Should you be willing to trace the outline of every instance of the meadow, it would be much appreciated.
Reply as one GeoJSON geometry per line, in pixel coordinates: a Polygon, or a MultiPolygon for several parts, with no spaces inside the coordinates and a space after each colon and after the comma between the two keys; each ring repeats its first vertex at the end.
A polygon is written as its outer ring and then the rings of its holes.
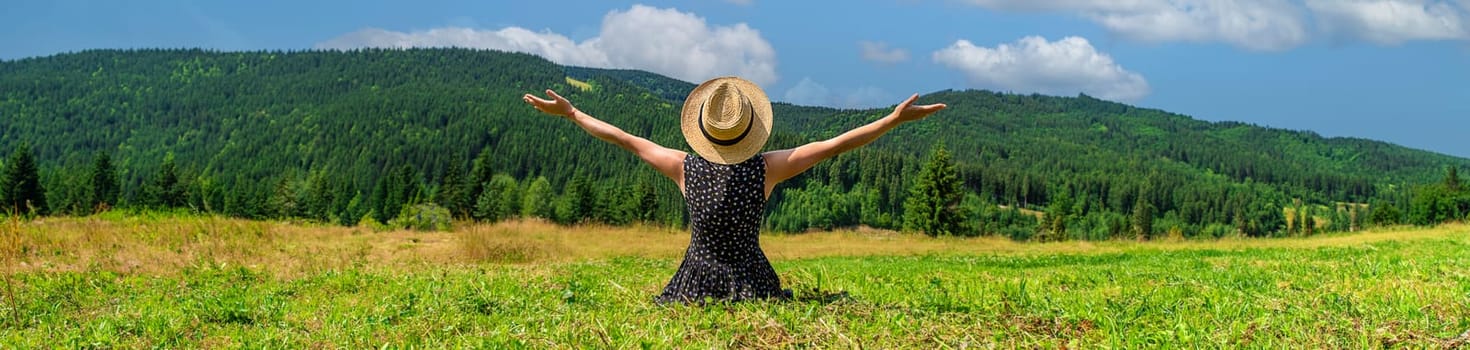
{"type": "Polygon", "coordinates": [[[461,226],[452,232],[375,231],[358,228],[187,215],[110,213],[80,218],[9,219],[0,224],[0,257],[4,264],[5,291],[0,301],[0,348],[104,347],[221,348],[671,348],[850,348],[1218,348],[1461,348],[1470,342],[1470,226],[1454,224],[1431,228],[1392,228],[1306,238],[1023,243],[997,238],[938,238],[876,230],[863,230],[763,236],[763,245],[795,300],[690,306],[653,304],[652,300],[677,267],[688,233],[656,227],[564,227],[533,221],[461,226]]]}

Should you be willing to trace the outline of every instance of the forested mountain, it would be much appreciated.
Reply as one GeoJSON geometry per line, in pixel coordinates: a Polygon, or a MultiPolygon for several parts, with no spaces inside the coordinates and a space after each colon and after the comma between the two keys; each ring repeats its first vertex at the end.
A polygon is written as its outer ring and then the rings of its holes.
{"type": "MultiPolygon", "coordinates": [[[[531,55],[458,49],[286,52],[217,52],[197,50],[101,50],[0,62],[0,149],[7,153],[28,146],[40,170],[51,212],[81,214],[97,210],[95,165],[103,154],[121,186],[113,206],[179,206],[246,217],[298,217],[352,224],[366,216],[386,222],[416,203],[435,202],[457,215],[490,220],[515,216],[540,216],[564,222],[596,221],[617,224],[639,221],[681,225],[682,201],[673,185],[623,151],[586,135],[567,121],[542,115],[519,101],[520,94],[554,88],[589,113],[667,147],[684,148],[676,113],[693,84],[639,71],[562,67],[531,55]],[[182,197],[171,204],[166,193],[182,197]]],[[[921,103],[946,102],[951,108],[924,121],[900,127],[868,147],[824,163],[780,188],[772,198],[767,226],[783,231],[863,225],[898,229],[915,179],[940,144],[949,152],[963,192],[964,232],[1002,233],[1019,238],[1101,238],[1175,230],[1185,235],[1237,232],[1254,235],[1292,231],[1302,220],[1288,215],[1304,211],[1345,228],[1365,202],[1399,206],[1398,216],[1409,215],[1410,185],[1439,181],[1447,166],[1466,167],[1468,160],[1363,139],[1324,138],[1310,132],[1273,129],[1238,123],[1208,123],[1175,114],[1089,98],[1004,94],[982,91],[943,91],[922,96],[921,103]],[[1042,222],[1013,208],[1044,210],[1042,222]],[[1137,230],[1144,219],[1155,229],[1137,230]]],[[[841,110],[778,104],[770,150],[825,139],[887,113],[889,109],[841,110]]]]}

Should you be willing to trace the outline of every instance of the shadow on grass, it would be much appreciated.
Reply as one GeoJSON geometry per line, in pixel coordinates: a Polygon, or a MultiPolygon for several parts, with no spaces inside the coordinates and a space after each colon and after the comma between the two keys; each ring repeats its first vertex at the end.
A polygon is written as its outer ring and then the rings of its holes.
{"type": "Polygon", "coordinates": [[[830,304],[845,301],[849,301],[853,300],[850,294],[846,291],[839,290],[837,291],[827,291],[815,289],[809,289],[794,294],[790,301],[795,302],[825,304],[830,304]]]}
{"type": "Polygon", "coordinates": [[[707,297],[703,299],[687,300],[674,299],[668,300],[653,300],[657,305],[682,305],[704,306],[729,305],[751,303],[768,303],[772,304],[785,303],[797,303],[832,304],[840,302],[854,300],[847,291],[825,291],[814,289],[805,290],[798,293],[794,292],[790,289],[784,289],[782,294],[764,298],[739,299],[737,300],[719,299],[707,297]]]}

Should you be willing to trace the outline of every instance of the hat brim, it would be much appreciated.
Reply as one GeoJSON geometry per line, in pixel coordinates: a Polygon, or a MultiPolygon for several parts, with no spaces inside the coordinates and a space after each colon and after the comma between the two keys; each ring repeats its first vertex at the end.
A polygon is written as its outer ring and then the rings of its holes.
{"type": "Polygon", "coordinates": [[[773,119],[771,102],[763,90],[752,82],[736,77],[720,77],[704,82],[693,90],[686,99],[682,108],[681,119],[681,128],[685,138],[691,149],[708,161],[723,164],[736,164],[742,162],[759,153],[769,139],[773,119]],[[706,138],[701,129],[699,118],[701,106],[721,83],[728,83],[740,90],[751,103],[755,115],[751,121],[749,133],[737,143],[729,146],[719,145],[706,138]]]}

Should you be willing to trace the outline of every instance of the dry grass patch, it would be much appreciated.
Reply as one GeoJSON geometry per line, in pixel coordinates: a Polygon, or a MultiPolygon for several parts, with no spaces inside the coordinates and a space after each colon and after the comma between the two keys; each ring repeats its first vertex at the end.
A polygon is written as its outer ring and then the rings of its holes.
{"type": "Polygon", "coordinates": [[[645,226],[615,227],[596,225],[565,227],[537,220],[533,221],[515,221],[492,224],[474,224],[458,228],[452,236],[461,248],[456,260],[473,263],[484,262],[514,263],[583,261],[623,256],[666,257],[679,257],[688,244],[688,234],[666,228],[645,226]]]}
{"type": "Polygon", "coordinates": [[[123,273],[170,275],[184,268],[201,264],[241,265],[289,276],[355,266],[407,266],[416,264],[441,262],[426,259],[448,255],[436,252],[449,249],[446,240],[435,235],[408,231],[373,233],[354,228],[243,220],[209,216],[156,218],[49,217],[27,222],[12,221],[4,226],[2,236],[12,242],[4,252],[11,272],[42,271],[82,271],[95,269],[123,273]]]}
{"type": "MultiPolygon", "coordinates": [[[[101,217],[51,217],[28,221],[7,218],[0,226],[0,262],[4,262],[8,273],[35,271],[81,271],[97,269],[122,273],[169,274],[203,263],[240,265],[270,271],[280,276],[292,276],[351,267],[410,269],[458,264],[572,262],[628,256],[678,259],[687,247],[689,236],[685,230],[648,226],[614,227],[596,225],[565,227],[541,221],[517,221],[488,224],[462,223],[454,232],[374,231],[361,228],[282,222],[255,221],[209,216],[143,217],[114,215],[101,217]]],[[[870,229],[761,236],[763,248],[772,260],[789,260],[831,256],[1021,254],[1086,254],[1124,252],[1138,249],[1179,250],[1275,248],[1309,248],[1339,246],[1359,246],[1376,242],[1457,237],[1470,233],[1470,225],[1452,224],[1430,229],[1387,228],[1357,233],[1281,239],[1228,238],[1224,240],[1160,242],[1111,241],[1093,242],[1021,243],[998,237],[961,238],[939,237],[870,229]]]]}

